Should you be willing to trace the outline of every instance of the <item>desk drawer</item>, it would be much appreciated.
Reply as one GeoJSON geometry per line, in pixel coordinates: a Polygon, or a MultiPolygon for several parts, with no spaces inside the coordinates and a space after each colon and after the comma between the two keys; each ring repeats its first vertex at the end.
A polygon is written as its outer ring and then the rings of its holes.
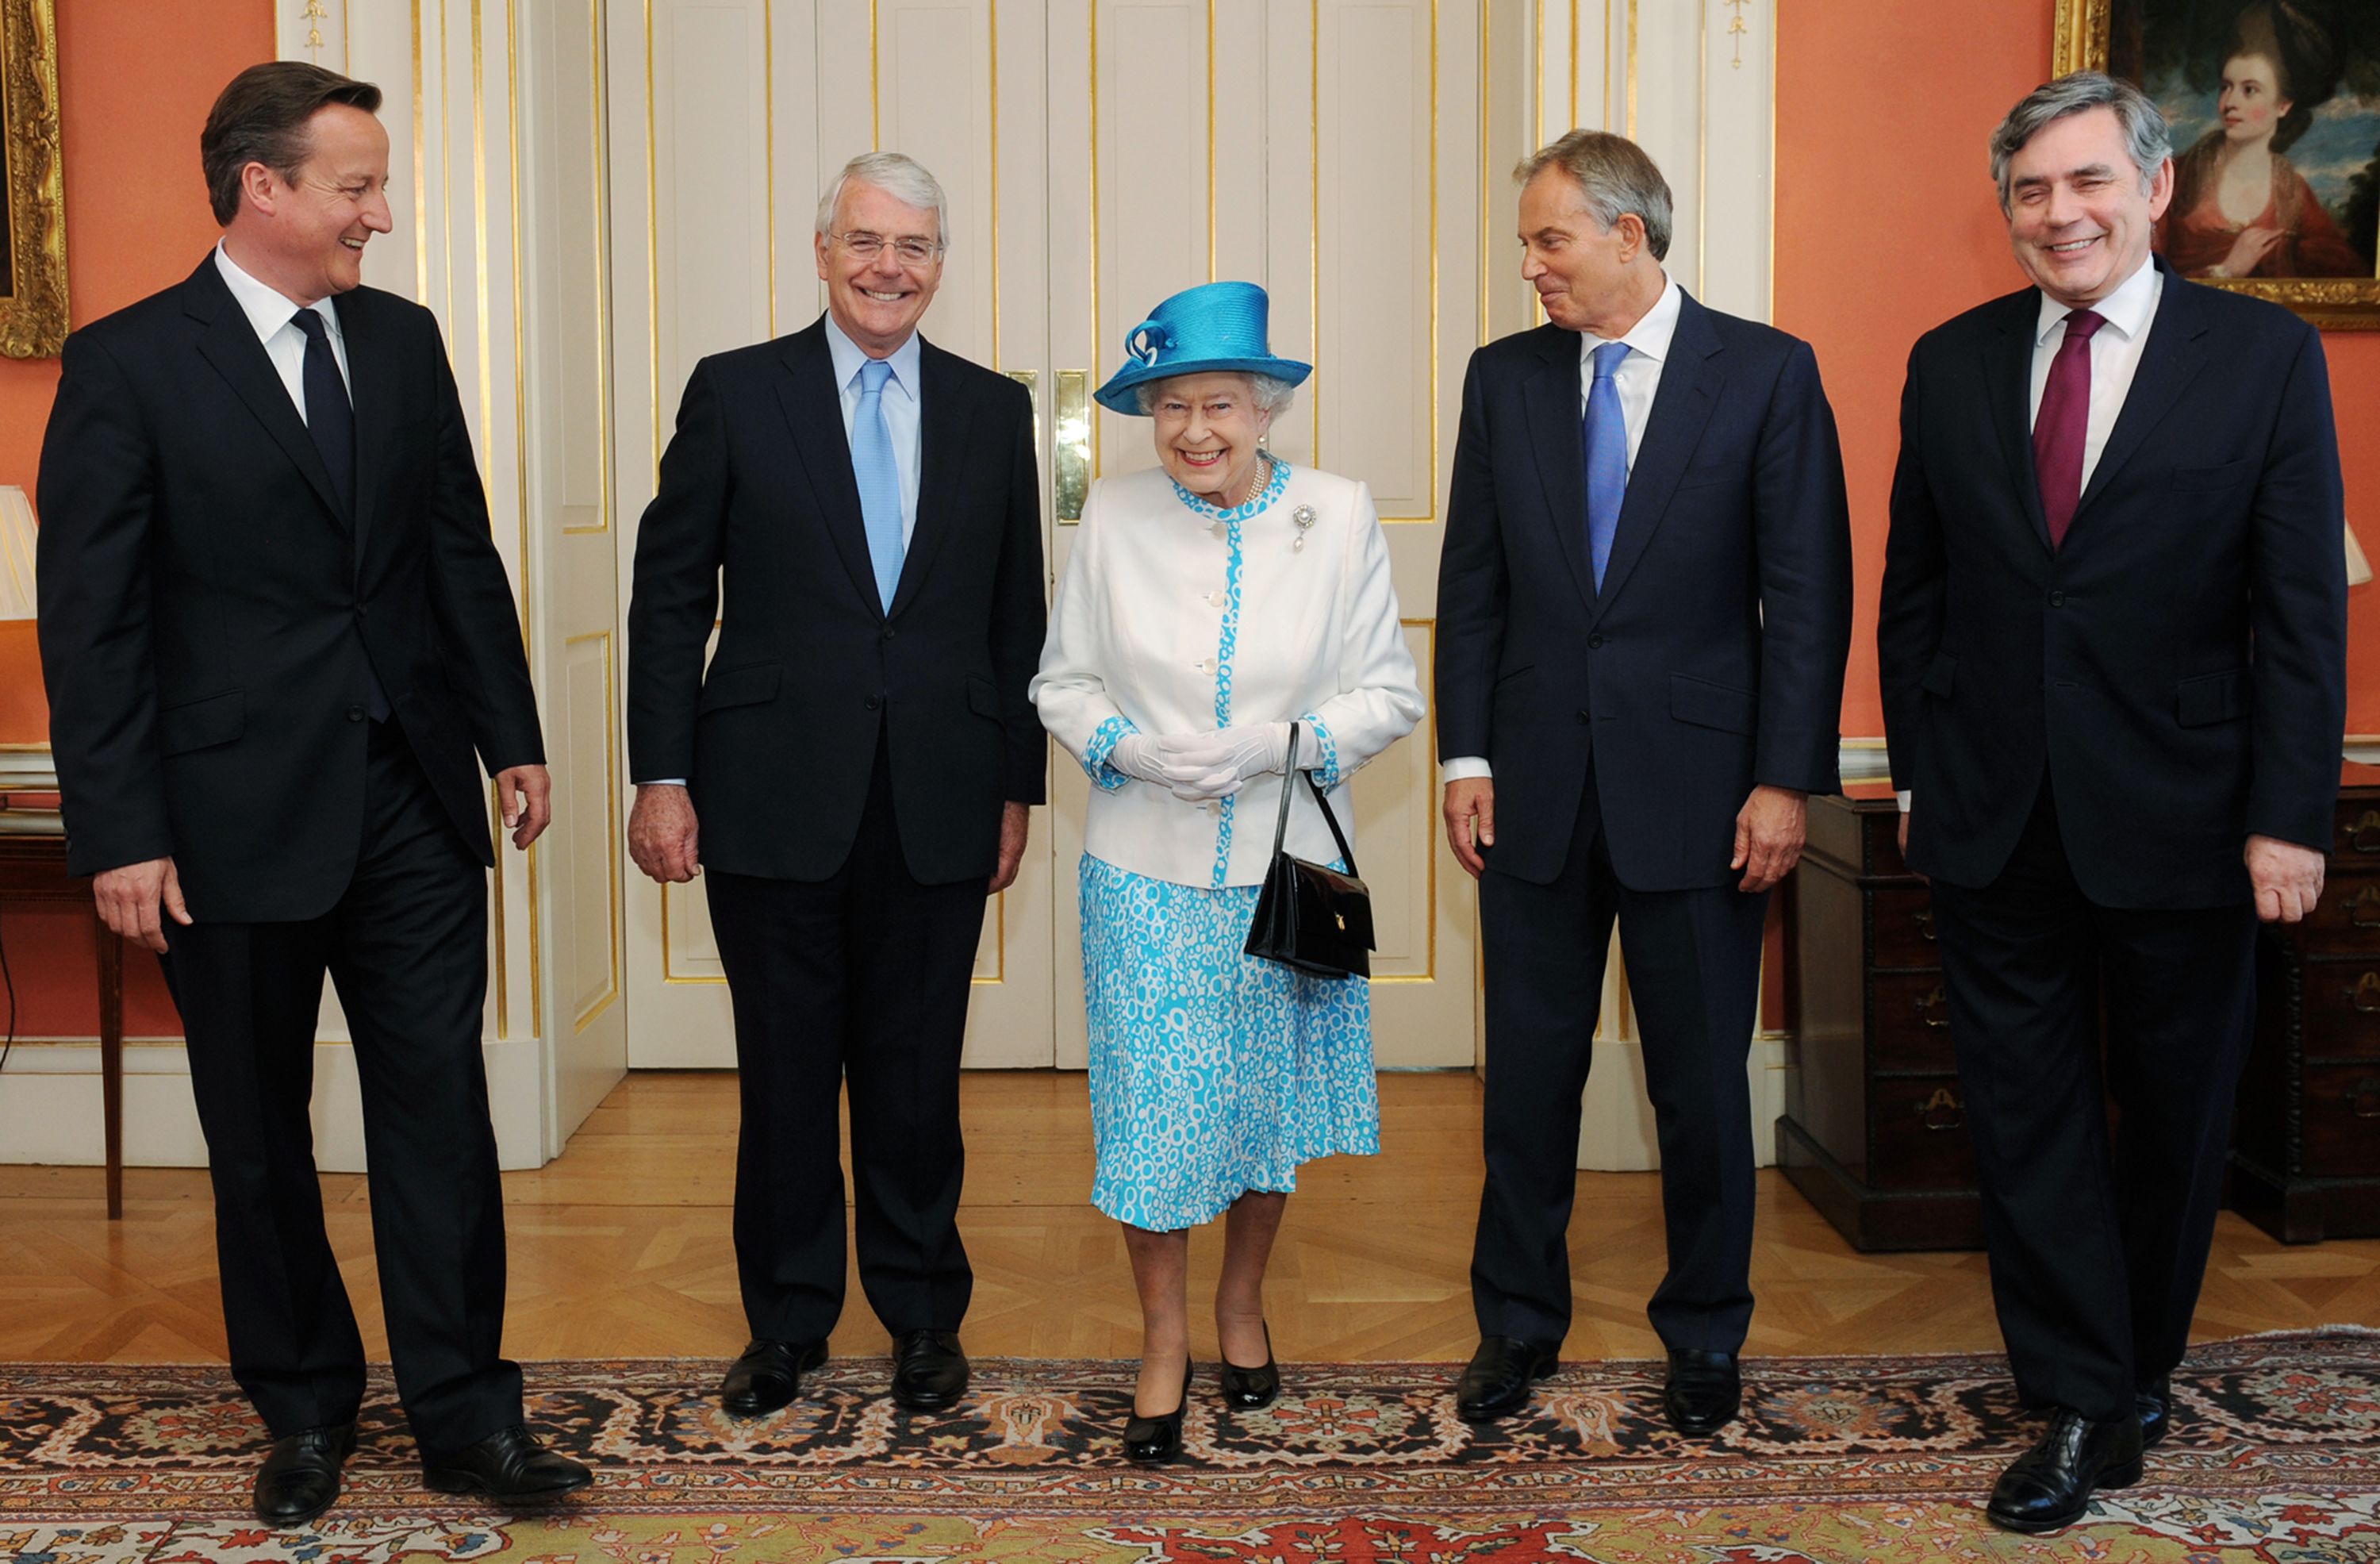
{"type": "Polygon", "coordinates": [[[1870,1096],[1873,1125],[1873,1150],[1868,1171],[1870,1182],[1876,1188],[1898,1191],[1973,1190],[1977,1184],[1975,1159],[1966,1120],[1963,1093],[1955,1076],[1881,1079],[1871,1082],[1870,1096]]]}

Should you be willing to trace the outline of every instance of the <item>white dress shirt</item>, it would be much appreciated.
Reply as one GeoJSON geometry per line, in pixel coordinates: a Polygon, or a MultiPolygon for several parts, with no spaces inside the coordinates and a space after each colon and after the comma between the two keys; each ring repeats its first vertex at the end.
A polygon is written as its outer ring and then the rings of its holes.
{"type": "MultiPolygon", "coordinates": [[[[910,542],[915,531],[920,479],[920,434],[921,402],[918,382],[920,357],[919,336],[914,332],[888,359],[892,373],[880,396],[880,405],[898,468],[904,545],[910,542]]],[[[848,447],[861,394],[860,373],[868,355],[844,333],[830,313],[825,318],[827,341],[839,392],[839,401],[848,447]]]]}
{"type": "MultiPolygon", "coordinates": [[[[2162,281],[2154,264],[2145,258],[2131,276],[2092,308],[2106,323],[2088,341],[2091,376],[2081,483],[2087,488],[2134,377],[2162,291],[2162,281]]],[[[2073,311],[2043,294],[2030,372],[2028,428],[2037,420],[2050,368],[2066,336],[2066,317],[2073,311]]]]}
{"type": "MultiPolygon", "coordinates": [[[[1297,467],[1276,500],[1234,526],[1193,512],[1160,468],[1107,477],[1091,485],[1030,692],[1045,727],[1094,779],[1083,839],[1086,853],[1138,876],[1208,888],[1258,885],[1269,865],[1283,776],[1254,776],[1236,796],[1212,803],[1184,801],[1163,787],[1129,777],[1105,763],[1122,736],[1210,733],[1221,727],[1302,721],[1300,757],[1320,751],[1317,773],[1342,830],[1354,834],[1346,778],[1415,726],[1426,708],[1401,622],[1385,536],[1366,484],[1297,467]]],[[[1328,863],[1339,853],[1311,799],[1291,811],[1286,846],[1294,856],[1328,863]]]]}
{"type": "MultiPolygon", "coordinates": [[[[2105,323],[2089,341],[2091,377],[2081,483],[2086,492],[2134,378],[2162,292],[2162,280],[2153,262],[2145,257],[2134,273],[2107,296],[2091,307],[2105,323]]],[[[2030,369],[2028,428],[2037,421],[2050,369],[2066,336],[2066,319],[2074,310],[2042,293],[2030,369]]],[[[1902,788],[1895,794],[1903,813],[1911,810],[1911,791],[1902,788]]]]}
{"type": "Polygon", "coordinates": [[[234,298],[247,316],[303,421],[308,415],[302,380],[306,336],[294,324],[300,308],[312,308],[324,322],[327,338],[343,381],[352,387],[339,320],[332,299],[327,297],[302,307],[237,266],[219,241],[214,252],[214,263],[234,298]]]}
{"type": "MultiPolygon", "coordinates": [[[[1632,350],[1615,369],[1612,376],[1622,413],[1629,470],[1633,471],[1682,311],[1682,294],[1664,270],[1662,291],[1652,307],[1622,336],[1609,339],[1586,331],[1580,334],[1580,416],[1582,422],[1594,379],[1592,354],[1598,347],[1614,340],[1626,343],[1632,350]]],[[[1441,782],[1492,776],[1492,766],[1485,757],[1466,756],[1450,758],[1441,764],[1441,782]]]]}

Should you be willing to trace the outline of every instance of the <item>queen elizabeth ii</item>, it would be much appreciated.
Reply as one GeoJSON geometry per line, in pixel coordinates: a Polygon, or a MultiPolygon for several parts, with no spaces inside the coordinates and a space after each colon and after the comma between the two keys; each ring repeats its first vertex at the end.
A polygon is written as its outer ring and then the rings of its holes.
{"type": "MultiPolygon", "coordinates": [[[[1265,1266],[1300,1165],[1319,1156],[1378,1151],[1378,1116],[1366,982],[1309,975],[1243,954],[1283,787],[1294,770],[1313,771],[1341,825],[1352,830],[1347,778],[1415,726],[1424,710],[1374,503],[1362,482],[1290,466],[1263,443],[1311,367],[1270,353],[1265,290],[1248,282],[1216,282],[1170,297],[1126,336],[1126,360],[1097,395],[1111,410],[1150,418],[1159,468],[1103,479],[1090,488],[1032,691],[1042,722],[1094,780],[1079,878],[1096,1162],[1093,1204],[1122,1222],[1144,1314],[1144,1357],[1124,1451],[1135,1462],[1160,1463],[1178,1454],[1191,1371],[1185,1289],[1188,1229],[1225,1215],[1224,1256],[1215,1303],[1224,1401],[1248,1409],[1269,1404],[1281,1384],[1261,1305],[1265,1266]]],[[[1319,862],[1338,854],[1310,792],[1289,814],[1286,850],[1319,862]]]]}

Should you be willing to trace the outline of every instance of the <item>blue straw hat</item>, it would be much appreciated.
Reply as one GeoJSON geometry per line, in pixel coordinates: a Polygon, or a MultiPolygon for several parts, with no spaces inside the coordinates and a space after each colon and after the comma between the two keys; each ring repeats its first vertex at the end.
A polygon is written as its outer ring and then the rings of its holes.
{"type": "Polygon", "coordinates": [[[1170,297],[1124,336],[1126,360],[1095,396],[1101,405],[1122,414],[1144,417],[1135,392],[1141,385],[1183,374],[1224,372],[1261,373],[1296,386],[1311,373],[1311,365],[1273,356],[1268,346],[1269,297],[1260,286],[1244,281],[1220,281],[1196,287],[1170,297]]]}

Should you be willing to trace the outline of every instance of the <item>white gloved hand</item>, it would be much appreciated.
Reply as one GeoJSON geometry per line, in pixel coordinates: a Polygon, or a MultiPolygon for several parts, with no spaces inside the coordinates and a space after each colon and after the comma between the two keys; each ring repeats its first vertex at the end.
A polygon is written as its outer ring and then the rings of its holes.
{"type": "Polygon", "coordinates": [[[1192,801],[1207,801],[1234,795],[1256,776],[1285,771],[1289,762],[1289,723],[1241,725],[1168,742],[1173,747],[1168,762],[1178,774],[1172,789],[1177,796],[1192,801]]]}
{"type": "Polygon", "coordinates": [[[1171,788],[1173,775],[1166,769],[1166,750],[1162,747],[1172,740],[1134,732],[1120,738],[1106,757],[1106,764],[1129,777],[1171,788]]]}

